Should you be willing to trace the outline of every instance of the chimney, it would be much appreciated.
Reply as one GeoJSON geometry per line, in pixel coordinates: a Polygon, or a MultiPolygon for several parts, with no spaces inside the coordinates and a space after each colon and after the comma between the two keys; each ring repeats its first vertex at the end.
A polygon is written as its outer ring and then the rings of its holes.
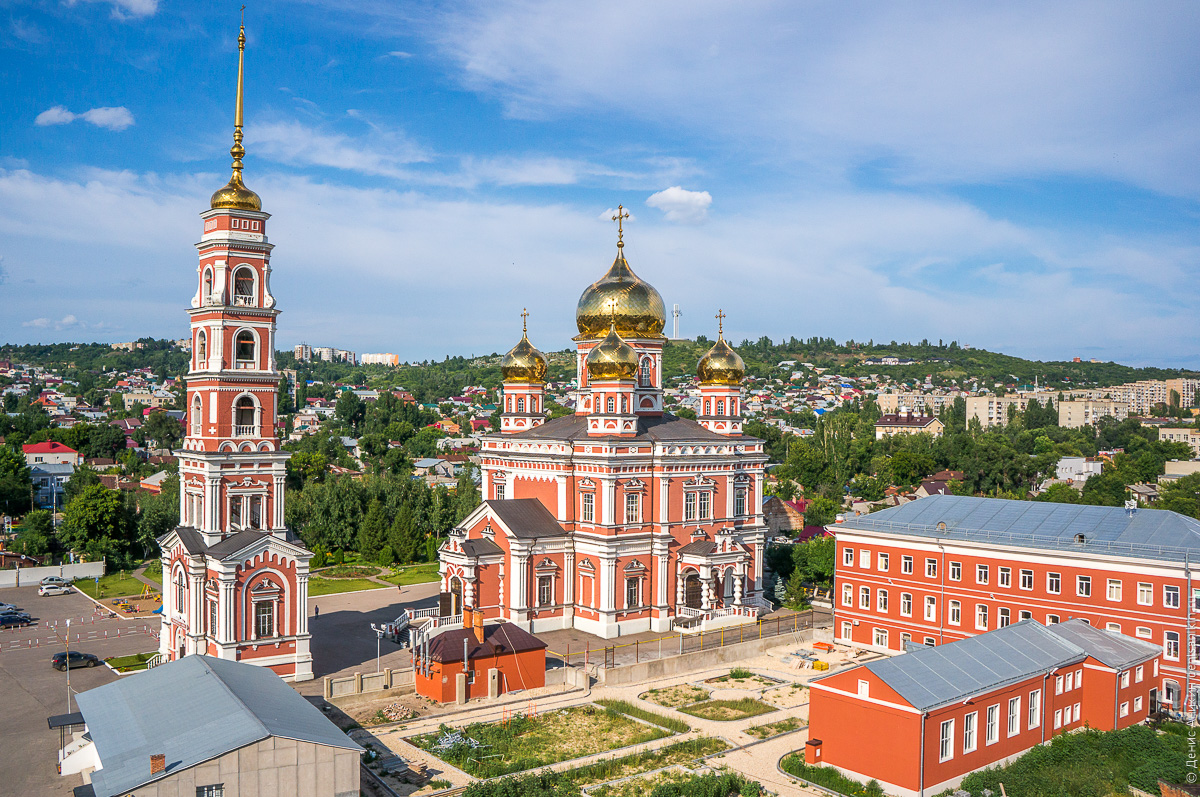
{"type": "Polygon", "coordinates": [[[472,628],[473,622],[473,608],[465,606],[463,608],[463,625],[464,629],[468,629],[472,628]]]}
{"type": "Polygon", "coordinates": [[[474,633],[477,643],[482,644],[484,641],[484,635],[483,618],[482,613],[476,612],[473,616],[473,625],[474,633]]]}
{"type": "Polygon", "coordinates": [[[150,774],[155,775],[165,771],[165,754],[152,754],[150,757],[150,774]]]}

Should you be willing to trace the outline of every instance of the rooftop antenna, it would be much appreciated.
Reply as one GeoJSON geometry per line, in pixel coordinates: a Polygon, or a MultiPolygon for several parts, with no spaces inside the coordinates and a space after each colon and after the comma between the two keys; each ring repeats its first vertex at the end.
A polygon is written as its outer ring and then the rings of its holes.
{"type": "Polygon", "coordinates": [[[674,304],[672,313],[673,317],[673,339],[678,340],[679,338],[678,328],[679,324],[679,318],[682,314],[678,304],[674,304]]]}

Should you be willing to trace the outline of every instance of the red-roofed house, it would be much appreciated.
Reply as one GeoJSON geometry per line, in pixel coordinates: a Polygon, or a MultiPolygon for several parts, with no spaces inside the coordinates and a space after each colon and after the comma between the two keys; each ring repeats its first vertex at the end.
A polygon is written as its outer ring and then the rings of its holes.
{"type": "Polygon", "coordinates": [[[486,430],[490,428],[490,421],[487,419],[472,419],[470,422],[471,431],[474,432],[486,430]]]}
{"type": "Polygon", "coordinates": [[[35,464],[59,464],[78,465],[82,464],[82,457],[76,450],[57,442],[50,441],[34,444],[26,444],[22,447],[27,463],[31,466],[35,464]]]}

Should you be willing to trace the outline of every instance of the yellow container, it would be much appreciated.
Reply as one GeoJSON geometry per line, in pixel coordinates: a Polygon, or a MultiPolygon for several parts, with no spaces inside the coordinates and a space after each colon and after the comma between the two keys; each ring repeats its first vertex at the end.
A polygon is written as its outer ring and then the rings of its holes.
{"type": "Polygon", "coordinates": [[[815,661],[812,667],[816,670],[824,671],[829,670],[829,663],[824,661],[815,661]]]}

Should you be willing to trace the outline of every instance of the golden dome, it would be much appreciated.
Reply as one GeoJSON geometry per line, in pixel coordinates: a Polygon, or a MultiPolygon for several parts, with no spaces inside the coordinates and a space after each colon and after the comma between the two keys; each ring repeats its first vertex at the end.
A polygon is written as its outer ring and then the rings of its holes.
{"type": "Polygon", "coordinates": [[[590,380],[634,379],[637,373],[639,364],[636,351],[624,341],[618,333],[615,325],[610,325],[610,331],[603,341],[588,353],[586,364],[590,380]]]}
{"type": "Polygon", "coordinates": [[[228,183],[212,195],[211,202],[211,208],[229,208],[246,210],[261,211],[261,201],[259,196],[244,185],[241,178],[240,169],[237,169],[228,183]]]}
{"type": "MultiPolygon", "coordinates": [[[[548,361],[544,354],[535,348],[528,339],[527,330],[523,328],[523,335],[521,341],[508,352],[502,359],[500,363],[503,382],[543,383],[548,369],[548,361]]],[[[523,312],[522,316],[527,316],[527,312],[523,312]]]]}
{"type": "Polygon", "coordinates": [[[712,348],[699,360],[696,375],[699,383],[725,385],[739,385],[745,375],[745,365],[743,360],[723,338],[723,313],[718,313],[718,318],[721,322],[719,329],[719,338],[712,348]]]}
{"type": "Polygon", "coordinates": [[[618,254],[608,272],[584,291],[577,305],[577,325],[579,333],[575,340],[597,339],[615,322],[617,331],[622,336],[636,338],[661,338],[666,319],[662,297],[654,287],[640,279],[630,268],[619,243],[618,254]]]}

